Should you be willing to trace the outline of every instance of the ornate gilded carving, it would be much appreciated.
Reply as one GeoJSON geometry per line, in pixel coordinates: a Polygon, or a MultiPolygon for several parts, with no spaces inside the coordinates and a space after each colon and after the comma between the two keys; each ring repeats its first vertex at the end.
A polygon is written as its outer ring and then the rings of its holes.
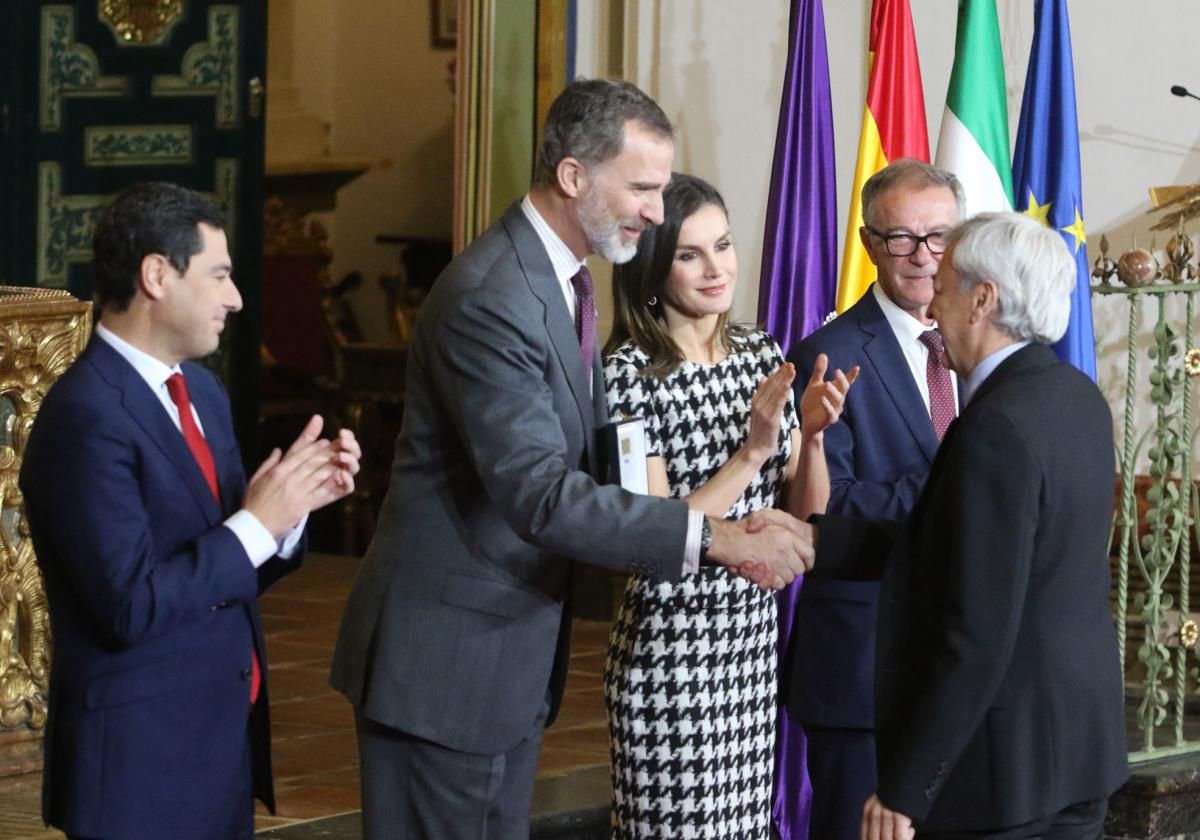
{"type": "Polygon", "coordinates": [[[126,95],[128,88],[128,77],[101,75],[97,56],[91,48],[75,41],[75,19],[72,5],[52,5],[43,7],[41,13],[39,85],[40,92],[39,121],[41,131],[56,131],[61,128],[63,99],[70,97],[109,97],[126,95]]]}
{"type": "Polygon", "coordinates": [[[17,483],[23,449],[37,413],[51,384],[70,365],[85,344],[90,328],[90,305],[78,301],[67,293],[53,290],[0,287],[0,730],[40,730],[45,722],[51,650],[49,613],[42,581],[36,562],[17,483]]]}
{"type": "Polygon", "coordinates": [[[231,5],[213,5],[208,11],[208,40],[191,46],[184,55],[180,76],[154,76],[151,89],[155,96],[214,96],[216,103],[216,124],[218,129],[236,128],[239,113],[238,62],[238,47],[240,16],[239,7],[231,5]]]}
{"type": "Polygon", "coordinates": [[[170,125],[88,126],[84,132],[84,159],[87,166],[154,166],[178,164],[185,165],[192,163],[194,158],[192,125],[170,125]]]}
{"type": "Polygon", "coordinates": [[[112,29],[119,44],[133,46],[150,46],[163,43],[176,23],[182,18],[184,10],[184,0],[101,0],[99,10],[100,19],[112,29]]]}

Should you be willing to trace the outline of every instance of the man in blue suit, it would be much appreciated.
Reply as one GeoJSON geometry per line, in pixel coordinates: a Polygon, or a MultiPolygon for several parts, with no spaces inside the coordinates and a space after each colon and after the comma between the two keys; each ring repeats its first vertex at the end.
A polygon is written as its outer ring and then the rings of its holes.
{"type": "Polygon", "coordinates": [[[99,324],[86,350],[48,393],[29,436],[20,482],[39,565],[45,577],[54,641],[43,777],[43,818],[76,839],[250,838],[255,796],[273,809],[265,648],[256,598],[269,584],[300,564],[302,527],[309,512],[351,493],[360,450],[352,435],[343,429],[333,441],[319,440],[321,418],[313,417],[287,453],[274,451],[246,483],[223,386],[208,370],[188,361],[215,351],[228,314],[241,309],[220,212],[206,198],[172,184],[140,184],[118,195],[97,219],[94,247],[99,324]]]}
{"type": "MultiPolygon", "coordinates": [[[[862,192],[862,241],[878,273],[878,279],[853,307],[797,345],[789,356],[797,368],[797,383],[806,383],[819,353],[827,353],[831,368],[861,366],[860,377],[848,395],[840,422],[825,431],[825,448],[831,483],[829,514],[904,521],[914,504],[956,403],[956,384],[941,365],[939,337],[927,310],[947,233],[962,220],[964,197],[954,175],[909,158],[890,164],[866,182],[862,192]]],[[[803,725],[808,739],[808,763],[813,792],[811,836],[825,840],[858,840],[864,804],[876,788],[873,679],[879,582],[812,578],[804,582],[795,614],[789,660],[781,677],[789,715],[803,725]]]]}

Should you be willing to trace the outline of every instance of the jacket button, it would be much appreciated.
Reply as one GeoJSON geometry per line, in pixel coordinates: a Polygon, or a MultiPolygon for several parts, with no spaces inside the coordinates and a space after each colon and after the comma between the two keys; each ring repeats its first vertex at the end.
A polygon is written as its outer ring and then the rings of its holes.
{"type": "Polygon", "coordinates": [[[244,680],[249,680],[252,674],[252,670],[249,668],[244,668],[240,673],[241,678],[244,680]]]}

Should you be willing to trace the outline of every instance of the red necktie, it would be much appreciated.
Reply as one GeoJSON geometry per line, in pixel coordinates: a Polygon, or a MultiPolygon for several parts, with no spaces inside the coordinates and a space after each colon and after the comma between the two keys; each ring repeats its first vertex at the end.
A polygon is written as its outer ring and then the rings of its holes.
{"type": "MultiPolygon", "coordinates": [[[[180,425],[184,438],[216,500],[221,501],[214,460],[210,449],[195,420],[185,379],[182,374],[176,373],[167,378],[166,384],[170,397],[178,409],[180,425]]],[[[250,697],[251,705],[256,701],[261,685],[261,668],[256,651],[252,648],[252,663],[250,697]]]]}
{"type": "Polygon", "coordinates": [[[591,371],[595,344],[595,321],[596,317],[592,279],[589,271],[585,265],[570,279],[576,294],[575,321],[577,336],[580,342],[585,369],[591,371]]]}
{"type": "Polygon", "coordinates": [[[941,334],[936,328],[922,333],[918,338],[928,349],[926,376],[929,395],[930,413],[936,435],[940,442],[943,438],[947,428],[956,415],[956,403],[950,373],[943,364],[944,349],[941,334]]]}

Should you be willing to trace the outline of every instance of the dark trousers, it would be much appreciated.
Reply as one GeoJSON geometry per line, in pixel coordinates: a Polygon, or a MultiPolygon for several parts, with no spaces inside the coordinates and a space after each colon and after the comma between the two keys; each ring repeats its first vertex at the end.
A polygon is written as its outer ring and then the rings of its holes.
{"type": "Polygon", "coordinates": [[[544,716],[538,719],[530,736],[505,754],[485,755],[459,752],[357,716],[356,721],[360,759],[364,840],[528,840],[533,789],[542,739],[544,716]]]}
{"type": "Polygon", "coordinates": [[[917,832],[917,840],[1100,840],[1103,836],[1103,825],[1107,809],[1107,797],[1075,804],[1047,817],[1007,829],[976,832],[917,832]]]}
{"type": "Polygon", "coordinates": [[[859,840],[864,804],[877,788],[877,769],[873,730],[830,728],[804,724],[807,741],[808,770],[813,792],[809,836],[815,840],[859,840]]]}

